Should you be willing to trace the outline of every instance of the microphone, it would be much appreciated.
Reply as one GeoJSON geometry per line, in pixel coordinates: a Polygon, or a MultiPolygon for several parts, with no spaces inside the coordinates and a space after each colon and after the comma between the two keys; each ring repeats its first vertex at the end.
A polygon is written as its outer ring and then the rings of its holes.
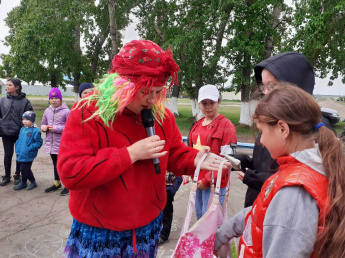
{"type": "MultiPolygon", "coordinates": [[[[151,109],[143,109],[141,112],[141,114],[142,122],[146,130],[146,134],[148,138],[149,137],[155,135],[154,124],[154,118],[151,109]]],[[[153,158],[152,161],[154,165],[156,174],[160,174],[160,168],[159,163],[160,165],[160,159],[158,158],[153,158]]]]}

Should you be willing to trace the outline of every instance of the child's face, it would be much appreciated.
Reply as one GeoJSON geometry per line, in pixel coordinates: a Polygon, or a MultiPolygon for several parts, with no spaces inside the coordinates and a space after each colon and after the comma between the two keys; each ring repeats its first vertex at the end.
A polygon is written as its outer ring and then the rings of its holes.
{"type": "Polygon", "coordinates": [[[202,100],[199,104],[199,107],[202,112],[206,117],[207,118],[213,118],[217,115],[218,111],[219,103],[209,99],[204,99],[206,100],[202,100]]]}
{"type": "Polygon", "coordinates": [[[278,124],[273,126],[269,125],[269,124],[256,121],[256,125],[258,129],[261,133],[261,137],[260,142],[262,144],[267,148],[271,155],[272,159],[277,159],[278,157],[286,155],[286,151],[285,151],[287,140],[287,139],[283,140],[283,136],[282,135],[280,126],[278,124]]]}
{"type": "Polygon", "coordinates": [[[272,85],[274,85],[278,83],[278,81],[274,76],[272,73],[265,69],[263,69],[261,74],[262,78],[262,83],[261,90],[265,95],[271,92],[273,89],[272,85]]]}
{"type": "Polygon", "coordinates": [[[49,101],[52,106],[56,108],[56,107],[61,106],[62,102],[61,99],[60,99],[56,97],[53,97],[49,99],[49,101]]]}
{"type": "Polygon", "coordinates": [[[93,88],[88,88],[90,89],[84,89],[86,90],[82,91],[81,96],[81,98],[84,98],[93,91],[93,88]]]}
{"type": "Polygon", "coordinates": [[[22,123],[23,123],[26,128],[27,126],[27,128],[32,126],[33,124],[30,120],[24,119],[22,119],[22,123]]]}

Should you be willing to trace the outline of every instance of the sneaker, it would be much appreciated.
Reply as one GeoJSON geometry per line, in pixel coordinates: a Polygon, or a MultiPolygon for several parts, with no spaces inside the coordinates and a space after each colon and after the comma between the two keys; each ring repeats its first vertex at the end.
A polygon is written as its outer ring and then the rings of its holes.
{"type": "Polygon", "coordinates": [[[160,246],[168,242],[170,241],[168,239],[166,240],[161,239],[163,238],[159,238],[158,246],[160,246]]]}
{"type": "Polygon", "coordinates": [[[62,186],[60,183],[57,187],[54,183],[51,187],[49,187],[46,189],[45,190],[46,193],[53,191],[55,191],[61,188],[62,186]]]}
{"type": "Polygon", "coordinates": [[[37,187],[37,183],[34,181],[35,182],[31,182],[30,185],[27,186],[26,189],[28,191],[33,189],[37,187]]]}
{"type": "Polygon", "coordinates": [[[14,191],[15,190],[19,190],[23,189],[27,187],[27,184],[22,182],[21,182],[17,185],[13,186],[14,191]]]}
{"type": "Polygon", "coordinates": [[[64,196],[69,195],[69,191],[66,187],[61,191],[60,196],[64,196]]]}
{"type": "Polygon", "coordinates": [[[21,181],[21,177],[22,179],[21,175],[14,174],[16,175],[13,176],[14,181],[14,185],[18,185],[21,181]]]}
{"type": "Polygon", "coordinates": [[[0,181],[0,185],[3,186],[4,186],[10,182],[10,176],[4,175],[6,176],[2,176],[2,180],[0,181]]]}

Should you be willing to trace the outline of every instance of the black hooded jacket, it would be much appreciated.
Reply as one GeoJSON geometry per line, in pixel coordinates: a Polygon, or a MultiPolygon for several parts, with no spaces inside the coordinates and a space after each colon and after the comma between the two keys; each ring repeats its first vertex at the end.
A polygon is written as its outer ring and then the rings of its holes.
{"type": "MultiPolygon", "coordinates": [[[[263,69],[265,69],[272,73],[278,81],[284,81],[296,84],[296,85],[312,95],[315,82],[315,77],[313,69],[308,59],[302,54],[294,52],[285,52],[269,58],[256,65],[254,69],[256,79],[258,83],[262,83],[261,73],[263,69]]],[[[276,160],[272,159],[270,153],[264,146],[260,144],[260,139],[261,135],[259,134],[254,147],[253,154],[253,158],[251,158],[247,155],[235,155],[235,157],[241,161],[241,167],[245,173],[243,180],[244,184],[248,185],[245,201],[245,207],[251,206],[260,192],[261,188],[264,183],[271,175],[277,171],[278,167],[276,160]]],[[[322,121],[326,127],[334,131],[334,129],[328,119],[322,116],[322,121]]]]}
{"type": "Polygon", "coordinates": [[[29,111],[33,111],[30,101],[26,98],[26,94],[21,92],[18,96],[13,96],[8,93],[4,96],[0,98],[0,136],[6,135],[7,136],[15,136],[19,135],[19,132],[22,126],[22,116],[24,112],[29,111]]]}

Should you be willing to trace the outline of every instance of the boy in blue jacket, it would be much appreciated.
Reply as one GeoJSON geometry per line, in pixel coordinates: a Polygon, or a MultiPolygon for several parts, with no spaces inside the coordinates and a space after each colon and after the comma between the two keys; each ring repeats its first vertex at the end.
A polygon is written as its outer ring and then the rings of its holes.
{"type": "Polygon", "coordinates": [[[20,190],[26,188],[26,190],[30,190],[37,187],[36,181],[31,169],[32,164],[37,155],[39,149],[43,143],[40,130],[34,125],[36,114],[32,111],[26,111],[22,116],[22,123],[25,125],[21,128],[18,139],[15,144],[15,149],[17,157],[17,161],[22,175],[22,181],[17,185],[12,188],[15,190],[20,190]],[[30,185],[27,185],[27,180],[31,181],[30,185]]]}

